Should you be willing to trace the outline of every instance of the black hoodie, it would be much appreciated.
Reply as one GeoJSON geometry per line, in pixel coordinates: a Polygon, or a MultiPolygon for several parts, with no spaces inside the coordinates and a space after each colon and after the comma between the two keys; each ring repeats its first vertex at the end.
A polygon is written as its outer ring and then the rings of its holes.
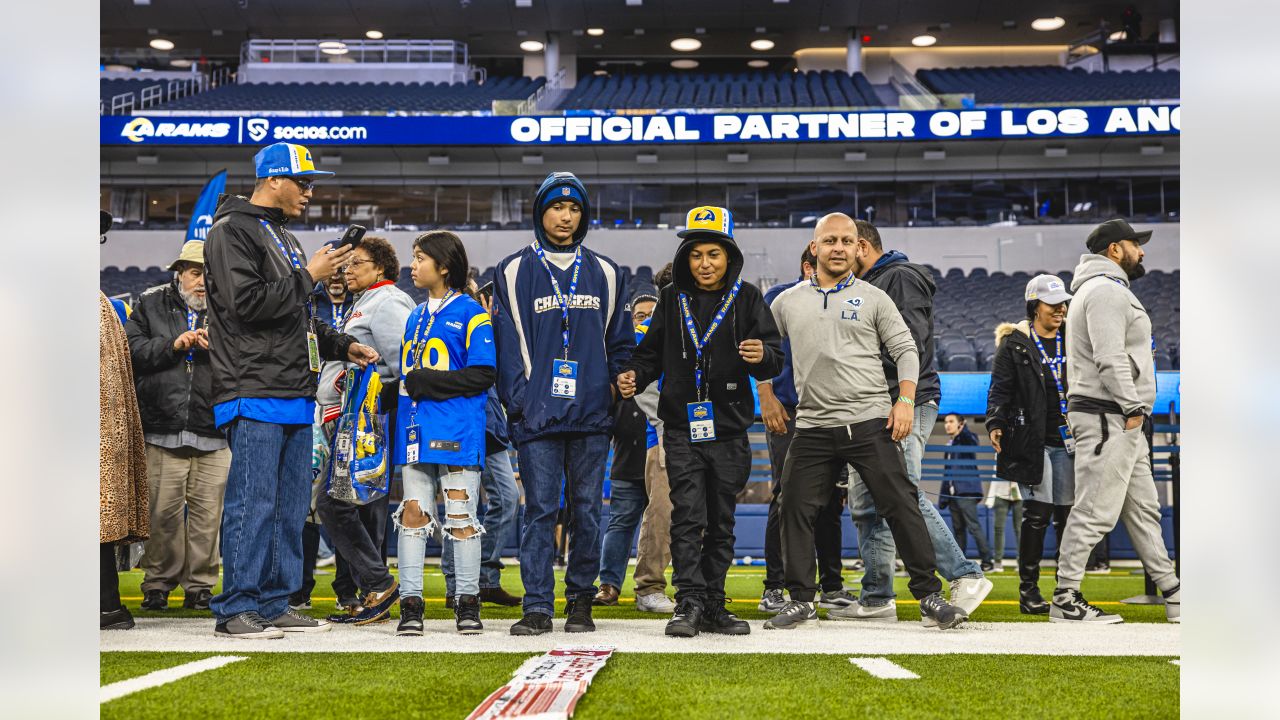
{"type": "MultiPolygon", "coordinates": [[[[688,294],[696,331],[701,338],[723,299],[740,276],[744,256],[732,240],[699,233],[685,238],[677,250],[673,264],[673,283],[662,288],[649,330],[635,351],[627,368],[636,371],[637,394],[658,378],[663,377],[658,413],[667,430],[688,434],[687,403],[697,402],[695,376],[696,353],[681,313],[680,292],[688,294]],[[707,241],[717,241],[725,247],[729,260],[723,289],[710,292],[698,290],[689,267],[688,256],[693,245],[707,241]]],[[[783,362],[780,334],[760,290],[750,282],[743,282],[733,305],[703,351],[703,384],[713,405],[717,440],[744,435],[755,419],[753,398],[748,376],[767,381],[781,372],[783,362]],[[738,352],[738,344],[744,339],[760,339],[764,346],[764,359],[755,365],[744,362],[738,352]]]]}
{"type": "MultiPolygon", "coordinates": [[[[928,269],[910,262],[905,254],[895,250],[884,253],[872,267],[860,278],[887,293],[897,307],[916,342],[920,364],[915,400],[917,405],[941,400],[940,383],[936,368],[933,310],[933,301],[936,285],[928,269]]],[[[898,381],[896,365],[885,351],[881,354],[890,396],[896,398],[898,394],[898,381]]]]}
{"type": "MultiPolygon", "coordinates": [[[[306,256],[296,238],[283,227],[286,219],[281,210],[254,205],[241,196],[225,195],[221,198],[205,243],[206,283],[209,310],[213,405],[240,398],[314,399],[318,377],[309,369],[307,335],[310,320],[307,307],[316,283],[304,268],[293,268],[261,221],[265,220],[280,238],[305,263],[306,256]]],[[[338,332],[321,318],[314,323],[322,359],[345,359],[353,337],[338,332]]]]}

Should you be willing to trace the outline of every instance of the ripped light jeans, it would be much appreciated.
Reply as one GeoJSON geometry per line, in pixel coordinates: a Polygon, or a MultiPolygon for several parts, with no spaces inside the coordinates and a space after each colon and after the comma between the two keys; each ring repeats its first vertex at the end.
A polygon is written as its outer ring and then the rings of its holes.
{"type": "Polygon", "coordinates": [[[456,594],[461,595],[478,595],[481,557],[481,536],[485,533],[477,518],[481,472],[478,466],[454,466],[426,463],[403,466],[403,500],[392,517],[398,534],[398,556],[402,597],[423,597],[423,568],[428,538],[440,529],[444,541],[455,542],[453,555],[456,581],[456,594]],[[401,522],[406,505],[414,501],[430,519],[422,527],[407,527],[401,522]],[[443,523],[439,517],[436,499],[438,493],[444,495],[445,508],[443,523]],[[458,537],[455,533],[465,532],[468,527],[475,533],[466,537],[458,537]]]}

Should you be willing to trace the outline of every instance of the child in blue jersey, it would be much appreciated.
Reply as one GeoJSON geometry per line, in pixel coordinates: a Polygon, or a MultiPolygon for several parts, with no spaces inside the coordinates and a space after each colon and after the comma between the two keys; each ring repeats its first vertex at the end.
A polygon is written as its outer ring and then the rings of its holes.
{"type": "Polygon", "coordinates": [[[481,633],[479,585],[482,528],[476,515],[485,448],[487,392],[496,379],[494,338],[488,312],[466,292],[469,264],[461,240],[451,232],[433,231],[416,238],[411,269],[414,286],[428,290],[429,298],[408,316],[403,339],[401,363],[403,378],[395,441],[397,464],[403,464],[403,502],[393,517],[398,532],[401,593],[401,618],[397,635],[423,634],[423,566],[428,536],[439,527],[445,542],[453,542],[457,594],[454,603],[457,631],[463,634],[481,633]],[[444,494],[445,518],[437,517],[437,492],[444,494]]]}

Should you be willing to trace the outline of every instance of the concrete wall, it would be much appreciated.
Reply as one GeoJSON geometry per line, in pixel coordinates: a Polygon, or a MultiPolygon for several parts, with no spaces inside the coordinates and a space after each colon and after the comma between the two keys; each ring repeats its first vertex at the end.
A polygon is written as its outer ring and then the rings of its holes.
{"type": "MultiPolygon", "coordinates": [[[[1081,225],[958,228],[886,228],[881,231],[886,248],[900,249],[914,261],[930,264],[945,272],[951,268],[1001,270],[1006,272],[1043,270],[1052,272],[1073,269],[1084,251],[1083,242],[1093,226],[1081,225]]],[[[746,258],[745,276],[753,281],[762,278],[787,279],[797,274],[800,251],[811,236],[811,229],[741,229],[735,234],[746,258]]],[[[587,241],[592,248],[629,267],[648,265],[656,270],[670,260],[677,244],[674,230],[599,230],[589,235],[587,241]]],[[[114,231],[100,250],[101,267],[162,266],[174,259],[182,243],[183,231],[114,231]]],[[[529,231],[474,231],[461,233],[472,264],[485,269],[533,239],[529,231]]],[[[1147,269],[1175,270],[1180,267],[1180,224],[1137,225],[1155,231],[1152,241],[1145,248],[1147,269]]],[[[396,248],[402,265],[408,266],[415,233],[401,231],[384,233],[370,232],[388,238],[396,248]]],[[[338,233],[302,232],[298,236],[309,252],[324,242],[337,237],[338,233]]]]}

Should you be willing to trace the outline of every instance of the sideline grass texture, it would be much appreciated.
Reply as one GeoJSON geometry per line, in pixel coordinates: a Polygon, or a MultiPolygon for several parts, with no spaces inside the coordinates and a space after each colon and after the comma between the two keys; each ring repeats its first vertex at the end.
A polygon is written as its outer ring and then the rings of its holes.
{"type": "MultiPolygon", "coordinates": [[[[921,676],[919,680],[881,680],[853,666],[846,655],[801,655],[621,654],[609,660],[577,707],[574,720],[610,720],[680,718],[830,717],[935,718],[973,717],[1153,718],[1178,716],[1180,668],[1159,657],[1052,657],[1019,655],[955,656],[888,655],[890,660],[921,676]]],[[[237,645],[235,652],[250,659],[111,701],[101,707],[102,719],[171,720],[176,712],[196,710],[201,719],[286,718],[462,718],[504,682],[527,655],[514,653],[454,654],[402,654],[344,653],[254,654],[237,645]]],[[[116,680],[198,659],[205,654],[115,652],[102,655],[102,677],[116,680]]]]}
{"type": "MultiPolygon", "coordinates": [[[[1084,595],[1107,611],[1119,614],[1128,622],[1165,622],[1163,606],[1118,605],[1119,600],[1144,593],[1142,577],[1130,574],[1128,569],[1118,570],[1106,575],[1086,575],[1082,588],[1084,595]]],[[[1015,571],[987,574],[995,587],[973,619],[986,622],[1047,622],[1047,616],[1023,616],[1018,609],[1018,577],[1015,571]]],[[[736,615],[749,620],[762,620],[770,616],[757,610],[756,606],[763,590],[764,568],[735,566],[730,569],[726,587],[728,596],[736,600],[729,607],[736,615]]],[[[142,572],[134,570],[120,574],[121,594],[125,604],[136,617],[211,617],[209,612],[183,609],[181,588],[170,595],[168,611],[145,611],[140,609],[142,572]]],[[[427,565],[424,586],[426,619],[452,619],[452,611],[444,607],[444,578],[437,565],[427,565]]],[[[307,613],[319,618],[334,612],[333,567],[317,568],[312,610],[307,613]]],[[[629,568],[619,607],[596,607],[592,614],[598,619],[620,618],[657,619],[655,615],[637,611],[634,607],[634,590],[629,568]]],[[[899,619],[919,621],[918,603],[911,599],[906,578],[895,578],[899,619]]],[[[506,608],[484,604],[481,618],[519,619],[521,608],[506,608]]],[[[519,596],[523,592],[518,568],[509,566],[503,571],[502,584],[510,592],[519,596]]],[[[1047,599],[1054,586],[1053,568],[1044,568],[1039,586],[1047,599]]],[[[563,569],[557,569],[557,614],[563,611],[563,569]]],[[[845,584],[856,591],[859,574],[846,570],[845,584]]],[[[673,596],[674,590],[669,587],[668,594],[673,596]]],[[[399,617],[397,607],[392,617],[399,617]]]]}

